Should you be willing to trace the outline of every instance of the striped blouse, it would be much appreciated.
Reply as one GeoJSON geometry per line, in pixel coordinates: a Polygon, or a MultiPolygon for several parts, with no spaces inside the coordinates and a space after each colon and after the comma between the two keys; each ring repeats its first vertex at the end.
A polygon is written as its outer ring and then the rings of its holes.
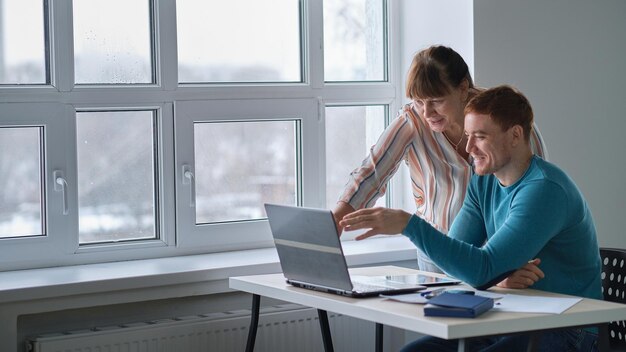
{"type": "MultiPolygon", "coordinates": [[[[441,232],[446,233],[461,207],[472,172],[471,164],[460,156],[442,133],[432,131],[426,121],[418,115],[413,103],[408,103],[400,112],[397,118],[387,127],[360,166],[352,172],[339,201],[347,202],[355,209],[373,206],[378,198],[384,195],[389,179],[395,174],[402,160],[406,160],[409,169],[415,203],[417,208],[416,215],[421,217],[441,232]]],[[[530,143],[534,154],[546,158],[545,146],[536,126],[533,126],[530,143]]]]}

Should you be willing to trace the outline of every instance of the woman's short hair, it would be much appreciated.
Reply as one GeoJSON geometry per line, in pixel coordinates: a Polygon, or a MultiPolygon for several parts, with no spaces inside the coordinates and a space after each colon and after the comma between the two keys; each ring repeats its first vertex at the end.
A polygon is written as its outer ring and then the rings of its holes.
{"type": "Polygon", "coordinates": [[[467,65],[463,59],[457,52],[450,48],[445,46],[432,46],[415,54],[407,75],[406,90],[406,96],[411,99],[434,98],[443,96],[449,94],[453,88],[458,87],[465,80],[467,80],[470,88],[474,87],[472,78],[467,65]]]}
{"type": "Polygon", "coordinates": [[[532,108],[528,100],[519,90],[507,85],[501,85],[480,92],[469,101],[464,110],[465,115],[472,113],[490,116],[493,121],[500,126],[503,131],[506,131],[515,125],[519,125],[523,128],[525,140],[529,140],[533,122],[533,113],[532,108]]]}

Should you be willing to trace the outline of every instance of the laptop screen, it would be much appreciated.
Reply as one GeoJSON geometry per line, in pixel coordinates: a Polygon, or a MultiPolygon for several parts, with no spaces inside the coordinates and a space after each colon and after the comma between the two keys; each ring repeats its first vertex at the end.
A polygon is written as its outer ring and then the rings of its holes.
{"type": "Polygon", "coordinates": [[[283,272],[287,279],[351,291],[352,285],[332,214],[329,210],[267,204],[265,206],[283,272]]]}

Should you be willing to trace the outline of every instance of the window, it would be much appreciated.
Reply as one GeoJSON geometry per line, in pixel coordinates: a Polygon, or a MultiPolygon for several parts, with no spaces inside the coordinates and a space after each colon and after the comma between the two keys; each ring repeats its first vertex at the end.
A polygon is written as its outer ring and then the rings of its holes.
{"type": "Polygon", "coordinates": [[[324,56],[325,80],[330,82],[337,81],[382,81],[386,79],[385,48],[386,50],[385,5],[384,0],[324,0],[324,56]]]}
{"type": "Polygon", "coordinates": [[[151,24],[150,2],[146,0],[73,0],[74,48],[75,82],[79,84],[127,84],[150,83],[154,81],[153,76],[151,44],[151,24]]]}
{"type": "Polygon", "coordinates": [[[301,54],[300,1],[296,0],[236,0],[232,1],[214,0],[179,0],[177,4],[178,60],[179,64],[178,73],[180,82],[187,83],[216,82],[298,82],[302,80],[301,54]]]}
{"type": "Polygon", "coordinates": [[[317,101],[313,99],[254,99],[241,101],[231,100],[197,101],[180,102],[176,104],[175,115],[177,122],[176,139],[183,142],[177,145],[177,208],[180,220],[177,224],[178,233],[189,234],[184,238],[178,237],[179,246],[206,244],[216,248],[248,248],[272,243],[263,206],[265,202],[298,205],[305,205],[304,200],[311,202],[316,186],[313,182],[321,170],[317,162],[307,162],[319,149],[315,126],[317,111],[317,101]],[[228,241],[219,238],[222,233],[229,233],[228,241]]]}
{"type": "Polygon", "coordinates": [[[47,49],[47,44],[45,32],[44,2],[40,0],[0,0],[0,84],[45,84],[49,82],[47,67],[48,63],[46,55],[47,49]]]}
{"type": "Polygon", "coordinates": [[[70,218],[65,210],[73,207],[72,198],[75,194],[68,185],[74,184],[74,178],[64,170],[64,166],[72,162],[67,154],[69,128],[73,110],[60,104],[31,102],[29,103],[0,103],[0,140],[2,157],[0,163],[0,174],[3,184],[0,194],[2,198],[2,209],[0,213],[0,259],[4,270],[32,266],[35,261],[43,263],[64,258],[62,252],[73,252],[78,245],[71,236],[60,236],[55,234],[69,233],[72,226],[70,218]]]}
{"type": "MultiPolygon", "coordinates": [[[[273,246],[263,203],[275,203],[314,207],[333,207],[352,169],[358,166],[387,124],[389,111],[398,111],[398,85],[390,65],[395,49],[388,47],[392,2],[380,0],[280,0],[276,1],[123,0],[0,0],[0,180],[4,185],[0,193],[0,267],[5,270],[183,255],[273,246]],[[7,14],[21,13],[19,22],[7,14]]],[[[378,204],[402,204],[392,184],[391,193],[378,204]]]]}
{"type": "Polygon", "coordinates": [[[196,224],[261,219],[265,217],[264,202],[298,205],[298,191],[296,166],[299,161],[296,157],[297,136],[299,132],[299,121],[273,121],[264,121],[200,122],[194,123],[194,157],[196,168],[195,202],[196,224]]]}
{"type": "Polygon", "coordinates": [[[0,182],[3,186],[0,192],[1,201],[0,206],[0,237],[37,236],[45,234],[42,189],[42,145],[43,127],[2,127],[0,131],[0,150],[7,151],[11,150],[11,153],[6,153],[5,157],[0,159],[0,182]]]}
{"type": "MultiPolygon", "coordinates": [[[[369,152],[369,148],[374,145],[385,128],[386,114],[385,106],[331,106],[326,108],[326,186],[326,207],[330,209],[334,208],[338,197],[342,192],[351,171],[358,167],[369,152]]],[[[386,199],[382,196],[377,202],[377,206],[386,206],[386,199]]]]}
{"type": "Polygon", "coordinates": [[[154,132],[155,111],[83,111],[77,113],[76,121],[77,131],[79,232],[80,243],[117,242],[115,241],[157,238],[156,227],[156,173],[154,147],[155,141],[154,132]]]}

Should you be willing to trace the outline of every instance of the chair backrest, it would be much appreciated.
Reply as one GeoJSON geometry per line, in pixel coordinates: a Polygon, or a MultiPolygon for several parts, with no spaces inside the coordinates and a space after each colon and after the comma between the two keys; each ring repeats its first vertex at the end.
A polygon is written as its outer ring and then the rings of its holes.
{"type": "MultiPolygon", "coordinates": [[[[602,288],[604,300],[619,303],[626,303],[626,250],[622,249],[608,248],[601,248],[600,253],[602,261],[602,271],[601,275],[602,281],[602,288]]],[[[626,351],[626,321],[618,321],[609,323],[608,331],[610,346],[612,350],[626,351]]]]}

